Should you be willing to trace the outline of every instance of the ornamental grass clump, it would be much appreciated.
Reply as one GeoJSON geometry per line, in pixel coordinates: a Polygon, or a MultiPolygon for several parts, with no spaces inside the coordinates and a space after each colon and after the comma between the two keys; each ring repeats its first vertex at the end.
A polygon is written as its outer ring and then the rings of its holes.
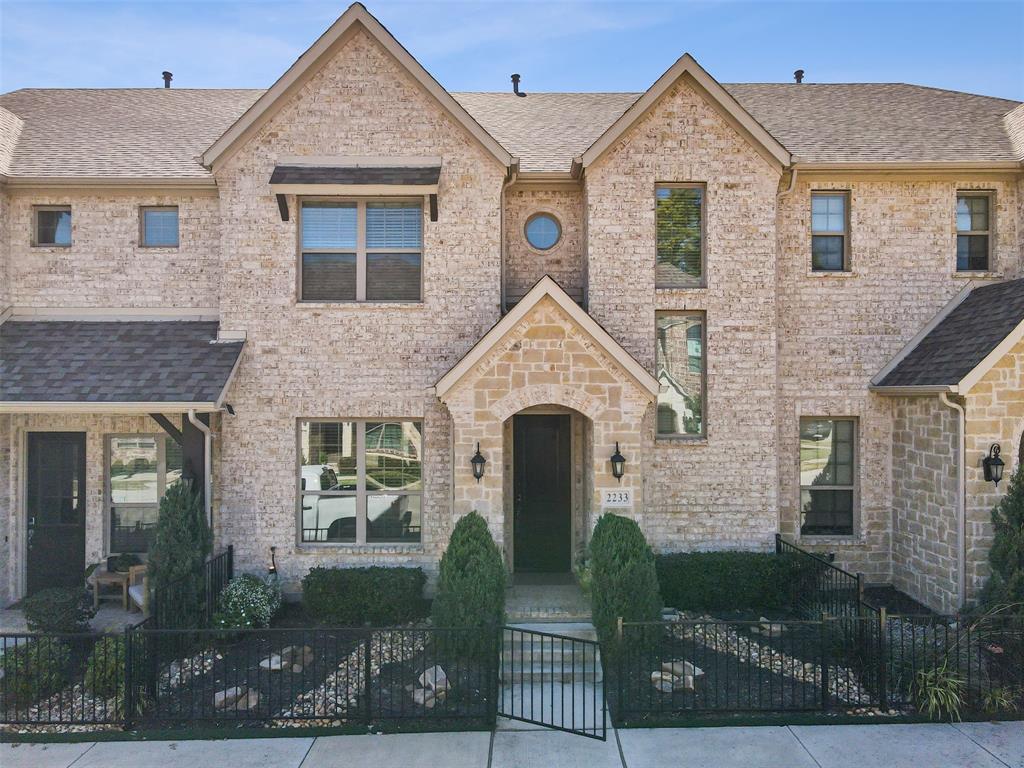
{"type": "Polygon", "coordinates": [[[223,629],[266,628],[281,608],[281,592],[276,582],[269,583],[258,577],[250,574],[243,574],[231,580],[220,596],[218,603],[218,609],[213,618],[213,627],[223,629]]]}

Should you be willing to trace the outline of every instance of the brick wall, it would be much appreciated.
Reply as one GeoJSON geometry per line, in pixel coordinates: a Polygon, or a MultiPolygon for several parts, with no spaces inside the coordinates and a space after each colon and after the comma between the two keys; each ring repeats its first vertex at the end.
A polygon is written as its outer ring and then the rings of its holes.
{"type": "Polygon", "coordinates": [[[518,184],[507,187],[504,197],[505,217],[505,278],[506,296],[513,301],[520,298],[545,274],[549,275],[576,300],[582,299],[585,286],[582,221],[583,215],[582,189],[579,185],[541,186],[518,184]],[[524,228],[530,216],[542,212],[554,215],[561,225],[562,233],[560,241],[550,249],[543,251],[532,248],[526,240],[524,228]]]}
{"type": "Polygon", "coordinates": [[[63,192],[21,190],[11,193],[4,246],[9,256],[9,302],[15,306],[55,308],[80,307],[217,307],[220,272],[219,249],[221,220],[215,192],[206,194],[165,192],[160,194],[63,192]],[[179,205],[179,248],[140,247],[139,207],[143,205],[179,205]],[[67,205],[72,207],[72,247],[32,247],[32,205],[67,205]]]}

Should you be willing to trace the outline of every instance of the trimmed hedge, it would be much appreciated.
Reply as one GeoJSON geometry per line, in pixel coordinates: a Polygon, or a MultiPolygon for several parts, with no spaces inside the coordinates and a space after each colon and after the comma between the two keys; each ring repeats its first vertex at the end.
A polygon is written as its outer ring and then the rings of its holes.
{"type": "MultiPolygon", "coordinates": [[[[474,511],[460,519],[455,525],[447,548],[440,562],[438,588],[433,604],[432,615],[434,626],[446,628],[478,628],[482,630],[492,630],[504,622],[507,574],[504,561],[483,517],[474,511]]],[[[493,631],[483,631],[470,635],[459,635],[452,640],[459,650],[470,655],[483,655],[493,650],[493,631]]]]}
{"type": "Polygon", "coordinates": [[[792,581],[796,574],[799,564],[792,558],[769,553],[736,551],[716,551],[666,554],[655,557],[657,576],[662,595],[667,605],[681,610],[696,611],[721,611],[753,608],[759,610],[784,610],[790,607],[792,581]]]}
{"type": "Polygon", "coordinates": [[[591,592],[593,623],[602,642],[609,643],[615,638],[618,618],[622,617],[624,621],[651,621],[659,619],[662,604],[656,572],[654,555],[637,523],[630,519],[612,514],[605,514],[598,520],[590,543],[592,582],[591,592]]]}
{"type": "Polygon", "coordinates": [[[302,604],[308,616],[320,624],[336,626],[387,626],[406,623],[422,618],[425,614],[425,602],[422,594],[426,578],[421,568],[372,566],[356,568],[335,568],[313,567],[302,580],[302,604]]]}
{"type": "Polygon", "coordinates": [[[46,634],[88,632],[90,619],[96,614],[90,598],[85,589],[70,587],[53,587],[44,589],[24,599],[21,604],[29,631],[46,634]]]}

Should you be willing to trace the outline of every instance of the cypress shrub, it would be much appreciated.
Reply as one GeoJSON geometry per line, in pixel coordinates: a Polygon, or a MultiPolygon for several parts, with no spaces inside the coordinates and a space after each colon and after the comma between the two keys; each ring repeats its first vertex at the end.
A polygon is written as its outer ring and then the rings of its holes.
{"type": "Polygon", "coordinates": [[[302,580],[302,603],[306,614],[317,623],[334,626],[358,626],[362,625],[387,626],[411,622],[426,615],[423,593],[426,578],[421,568],[372,566],[357,568],[335,568],[313,567],[302,580]]]}
{"type": "Polygon", "coordinates": [[[993,542],[989,551],[991,574],[982,592],[981,603],[986,608],[1008,607],[1017,612],[1024,612],[1024,462],[1020,462],[1010,479],[1008,490],[992,510],[993,542]]]}
{"type": "Polygon", "coordinates": [[[770,553],[735,551],[718,551],[663,554],[656,557],[656,569],[662,597],[668,605],[680,610],[697,611],[722,611],[744,609],[769,610],[784,610],[790,607],[790,584],[795,562],[791,558],[770,553]]]}
{"type": "Polygon", "coordinates": [[[590,544],[592,579],[591,593],[593,621],[600,640],[611,648],[615,637],[617,621],[620,616],[625,621],[655,621],[659,619],[662,604],[655,567],[655,558],[638,525],[634,520],[612,514],[605,514],[598,520],[590,544]]]}
{"type": "Polygon", "coordinates": [[[211,549],[211,535],[199,493],[193,489],[192,481],[181,481],[170,486],[161,500],[158,520],[149,552],[147,573],[150,592],[149,605],[156,613],[160,628],[193,627],[200,625],[205,598],[205,580],[204,565],[211,549]]]}
{"type": "Polygon", "coordinates": [[[474,511],[460,519],[455,525],[447,548],[440,562],[437,593],[433,602],[433,625],[445,628],[478,628],[479,632],[468,634],[459,633],[452,638],[454,645],[467,655],[482,656],[494,651],[494,632],[504,621],[507,574],[502,556],[490,533],[484,518],[474,511]]]}

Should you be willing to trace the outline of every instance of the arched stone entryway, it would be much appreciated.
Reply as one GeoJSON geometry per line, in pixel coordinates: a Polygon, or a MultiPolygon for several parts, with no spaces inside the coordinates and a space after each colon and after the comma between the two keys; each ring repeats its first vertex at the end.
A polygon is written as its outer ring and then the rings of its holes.
{"type": "Polygon", "coordinates": [[[575,423],[580,435],[573,448],[573,476],[579,479],[580,540],[585,540],[601,508],[604,490],[627,490],[630,503],[618,510],[631,515],[643,509],[641,474],[644,417],[657,396],[658,382],[549,278],[542,279],[436,386],[437,395],[450,411],[453,423],[453,506],[455,518],[476,510],[488,520],[493,536],[510,556],[514,531],[507,518],[515,503],[509,505],[514,439],[507,424],[517,415],[550,411],[577,415],[575,423]],[[617,442],[628,462],[621,482],[612,477],[609,459],[617,442]],[[473,479],[470,461],[478,446],[487,461],[483,478],[473,479]]]}

